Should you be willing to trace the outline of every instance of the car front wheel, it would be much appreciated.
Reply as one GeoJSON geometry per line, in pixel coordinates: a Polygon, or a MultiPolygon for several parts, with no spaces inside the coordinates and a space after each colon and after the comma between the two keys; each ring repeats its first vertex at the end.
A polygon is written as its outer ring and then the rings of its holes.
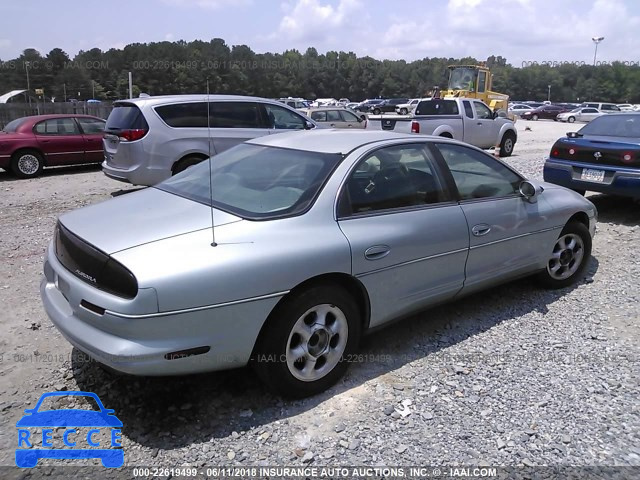
{"type": "Polygon", "coordinates": [[[252,363],[259,377],[279,394],[289,397],[300,398],[316,394],[327,389],[338,381],[344,374],[348,366],[348,358],[356,349],[360,338],[361,320],[359,309],[351,296],[342,289],[327,285],[318,285],[296,294],[277,307],[270,316],[260,336],[252,357],[252,363]]]}
{"type": "Polygon", "coordinates": [[[572,116],[568,118],[568,122],[570,123],[574,123],[575,121],[575,117],[572,116]]]}
{"type": "Polygon", "coordinates": [[[591,255],[592,241],[589,231],[585,225],[579,222],[570,222],[564,228],[555,243],[547,263],[545,270],[539,273],[538,279],[545,288],[558,289],[567,287],[573,284],[583,277],[591,255]]]}
{"type": "Polygon", "coordinates": [[[11,163],[11,169],[14,174],[15,175],[20,178],[32,178],[37,176],[42,172],[44,164],[42,157],[39,152],[32,150],[24,150],[14,154],[11,163]]]}
{"type": "Polygon", "coordinates": [[[408,109],[406,108],[401,108],[400,110],[400,114],[403,115],[407,115],[408,113],[408,109]]]}
{"type": "Polygon", "coordinates": [[[531,116],[532,120],[537,121],[539,118],[540,117],[536,114],[535,114],[531,116]]]}

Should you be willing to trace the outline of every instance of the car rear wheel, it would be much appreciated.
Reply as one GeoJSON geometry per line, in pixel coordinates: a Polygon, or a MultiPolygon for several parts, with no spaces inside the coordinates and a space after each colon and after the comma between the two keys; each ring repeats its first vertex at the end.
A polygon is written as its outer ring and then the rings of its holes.
{"type": "Polygon", "coordinates": [[[499,157],[506,157],[510,156],[513,152],[514,147],[516,138],[513,132],[506,132],[503,137],[500,144],[499,157]]]}
{"type": "Polygon", "coordinates": [[[575,121],[575,117],[571,116],[568,118],[568,122],[570,123],[574,123],[575,121]]]}
{"type": "Polygon", "coordinates": [[[188,168],[201,162],[205,159],[195,156],[189,156],[182,159],[177,162],[174,165],[172,169],[172,174],[175,175],[187,169],[188,168]]]}
{"type": "Polygon", "coordinates": [[[381,110],[377,108],[374,108],[373,110],[373,114],[375,115],[379,115],[381,112],[381,110]]]}
{"type": "Polygon", "coordinates": [[[408,113],[408,109],[406,108],[401,108],[400,110],[400,114],[403,115],[407,115],[408,113]]]}
{"type": "Polygon", "coordinates": [[[270,316],[258,340],[252,359],[252,364],[260,378],[279,394],[289,397],[300,398],[316,394],[330,387],[342,377],[348,366],[348,358],[356,349],[360,338],[361,320],[358,307],[351,296],[341,288],[327,285],[318,285],[296,294],[277,307],[270,316]]]}
{"type": "Polygon", "coordinates": [[[586,226],[579,222],[570,222],[563,229],[554,245],[545,270],[539,273],[538,280],[545,287],[551,289],[565,288],[575,283],[582,277],[590,259],[592,246],[591,236],[586,226]]]}
{"type": "Polygon", "coordinates": [[[24,150],[18,152],[13,155],[11,163],[11,169],[14,174],[15,175],[20,178],[33,178],[41,174],[44,165],[42,157],[39,152],[32,150],[24,150]]]}

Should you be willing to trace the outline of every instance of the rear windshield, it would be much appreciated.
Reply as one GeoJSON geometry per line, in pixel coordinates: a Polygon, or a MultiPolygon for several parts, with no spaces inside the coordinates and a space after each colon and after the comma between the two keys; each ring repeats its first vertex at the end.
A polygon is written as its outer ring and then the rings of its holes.
{"type": "Polygon", "coordinates": [[[423,101],[419,103],[416,109],[416,115],[458,115],[459,113],[458,107],[456,101],[452,100],[430,100],[426,101],[423,101]]]}
{"type": "Polygon", "coordinates": [[[147,123],[139,108],[135,105],[131,104],[116,104],[114,107],[107,120],[106,126],[106,130],[118,130],[141,129],[148,129],[147,123]]]}
{"type": "Polygon", "coordinates": [[[599,116],[581,129],[579,133],[584,135],[640,138],[640,115],[630,114],[622,114],[620,115],[607,115],[599,116]]]}
{"type": "Polygon", "coordinates": [[[27,120],[24,118],[22,118],[11,121],[1,130],[8,133],[12,133],[17,131],[16,130],[27,120]]]}
{"type": "Polygon", "coordinates": [[[223,152],[182,172],[155,186],[157,188],[233,214],[244,218],[255,219],[271,219],[300,213],[309,207],[333,170],[341,160],[341,155],[245,144],[241,144],[223,152]]]}

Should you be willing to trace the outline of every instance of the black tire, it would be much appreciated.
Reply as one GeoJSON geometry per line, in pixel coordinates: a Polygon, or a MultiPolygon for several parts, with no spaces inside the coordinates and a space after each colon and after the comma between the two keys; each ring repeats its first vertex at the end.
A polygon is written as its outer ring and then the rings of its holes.
{"type": "Polygon", "coordinates": [[[568,122],[570,123],[574,123],[575,121],[575,117],[571,116],[568,118],[568,122]]]}
{"type": "Polygon", "coordinates": [[[531,116],[532,120],[537,121],[539,118],[537,114],[535,114],[531,116]]]}
{"type": "Polygon", "coordinates": [[[318,285],[295,294],[274,309],[260,335],[253,353],[251,363],[260,379],[278,394],[286,397],[301,398],[313,395],[323,391],[335,384],[344,374],[348,366],[348,359],[356,350],[360,339],[362,319],[358,308],[353,298],[345,290],[329,285],[318,285]],[[330,319],[334,329],[342,328],[342,333],[331,333],[326,329],[318,328],[322,323],[307,323],[317,318],[315,308],[329,310],[324,319],[330,319]],[[308,364],[315,366],[309,370],[310,380],[303,380],[297,377],[305,374],[303,369],[311,355],[307,354],[313,347],[319,351],[315,362],[308,364]],[[291,360],[295,357],[294,346],[297,341],[301,348],[304,343],[305,358],[301,357],[292,364],[291,360]],[[305,325],[309,326],[309,331],[313,332],[307,340],[294,331],[305,325]],[[315,372],[323,359],[320,369],[328,365],[326,372],[315,372]],[[330,368],[331,363],[336,362],[334,366],[330,368]],[[310,376],[317,376],[316,380],[310,376]]]}
{"type": "Polygon", "coordinates": [[[500,144],[499,155],[501,157],[508,157],[512,155],[516,141],[516,137],[514,133],[510,131],[506,131],[503,137],[500,144]]]}
{"type": "Polygon", "coordinates": [[[583,277],[591,257],[592,241],[588,228],[583,224],[579,222],[570,222],[563,229],[554,245],[553,251],[559,255],[559,258],[550,258],[546,268],[537,275],[538,282],[544,287],[550,289],[558,289],[565,288],[575,283],[583,277]],[[571,248],[563,249],[560,245],[563,239],[576,240],[581,239],[582,245],[576,241],[576,247],[572,249],[571,248]],[[567,266],[560,266],[559,270],[560,274],[552,274],[551,269],[562,263],[567,263],[567,266]],[[571,273],[565,278],[561,278],[562,268],[568,269],[564,273],[571,273]],[[579,260],[574,257],[580,251],[581,255],[579,260]],[[572,250],[570,254],[564,255],[567,250],[572,250]],[[572,259],[579,264],[571,264],[572,259]]]}
{"type": "Polygon", "coordinates": [[[439,135],[439,136],[443,138],[447,138],[451,139],[453,138],[451,134],[446,132],[439,135]]]}
{"type": "Polygon", "coordinates": [[[381,113],[380,109],[374,108],[372,113],[375,115],[379,115],[381,113]]]}
{"type": "Polygon", "coordinates": [[[400,110],[400,114],[403,115],[407,115],[408,113],[408,109],[406,108],[401,108],[400,110]]]}
{"type": "Polygon", "coordinates": [[[13,154],[11,161],[11,170],[16,177],[24,179],[37,177],[41,174],[44,166],[42,155],[38,151],[32,150],[22,150],[13,154]]]}
{"type": "Polygon", "coordinates": [[[190,167],[199,163],[203,161],[204,159],[200,157],[194,156],[190,156],[182,159],[177,162],[174,165],[172,169],[172,174],[175,175],[185,170],[190,167]]]}

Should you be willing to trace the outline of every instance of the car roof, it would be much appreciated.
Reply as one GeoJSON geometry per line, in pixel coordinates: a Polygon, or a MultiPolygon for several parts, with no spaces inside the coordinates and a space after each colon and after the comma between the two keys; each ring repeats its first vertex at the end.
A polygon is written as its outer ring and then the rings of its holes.
{"type": "Polygon", "coordinates": [[[192,102],[208,100],[223,101],[257,101],[266,102],[274,104],[281,104],[280,100],[252,96],[232,95],[210,94],[203,93],[201,94],[167,95],[156,96],[116,100],[115,104],[134,104],[139,106],[144,105],[157,105],[181,102],[192,102]]]}
{"type": "Polygon", "coordinates": [[[425,138],[410,134],[402,134],[377,130],[350,130],[318,128],[314,130],[301,132],[292,132],[260,137],[246,142],[250,144],[319,152],[345,154],[363,145],[388,140],[408,139],[414,141],[425,138]]]}
{"type": "Polygon", "coordinates": [[[90,115],[82,114],[45,114],[41,115],[36,115],[23,117],[21,118],[25,120],[38,121],[49,119],[68,118],[93,118],[103,120],[98,117],[90,115]]]}

